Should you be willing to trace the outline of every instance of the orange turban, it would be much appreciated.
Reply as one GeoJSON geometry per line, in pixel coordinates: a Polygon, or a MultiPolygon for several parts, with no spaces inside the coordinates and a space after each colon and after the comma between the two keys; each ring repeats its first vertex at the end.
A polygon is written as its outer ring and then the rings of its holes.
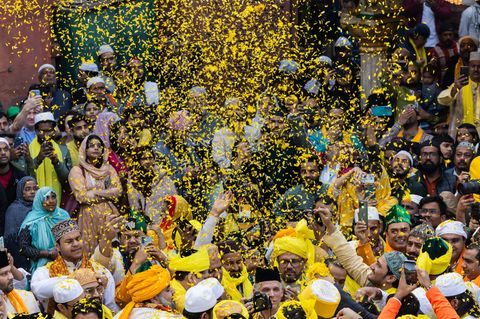
{"type": "Polygon", "coordinates": [[[134,275],[126,286],[128,294],[131,296],[132,300],[123,310],[119,318],[120,319],[128,319],[136,303],[144,302],[158,295],[162,291],[169,286],[171,280],[169,271],[157,265],[153,265],[150,269],[134,275]]]}

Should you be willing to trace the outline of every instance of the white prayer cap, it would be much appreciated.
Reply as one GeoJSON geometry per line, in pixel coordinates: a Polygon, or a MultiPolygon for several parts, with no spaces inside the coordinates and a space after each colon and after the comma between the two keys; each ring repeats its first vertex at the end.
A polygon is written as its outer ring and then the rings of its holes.
{"type": "Polygon", "coordinates": [[[50,68],[54,70],[55,71],[56,71],[55,67],[51,64],[44,64],[40,66],[38,70],[38,74],[40,74],[42,71],[43,70],[47,68],[50,68]]]}
{"type": "Polygon", "coordinates": [[[474,52],[470,52],[470,56],[469,61],[480,61],[480,52],[476,51],[472,51],[474,52]]]}
{"type": "Polygon", "coordinates": [[[87,82],[87,88],[89,88],[93,85],[97,83],[101,83],[105,84],[105,81],[100,77],[97,76],[95,77],[90,78],[87,82]]]}
{"type": "Polygon", "coordinates": [[[304,86],[305,91],[310,94],[318,95],[320,88],[321,85],[320,82],[314,79],[310,79],[304,86]]]}
{"type": "Polygon", "coordinates": [[[113,48],[109,45],[107,44],[103,44],[105,45],[101,45],[98,50],[97,55],[100,56],[105,53],[114,53],[114,52],[113,48]]]}
{"type": "Polygon", "coordinates": [[[332,66],[333,63],[330,57],[323,55],[318,58],[318,62],[323,63],[325,63],[331,66],[332,66]]]}
{"type": "Polygon", "coordinates": [[[420,201],[424,198],[422,196],[414,194],[410,194],[411,203],[412,202],[418,205],[419,205],[420,201]]]}
{"type": "Polygon", "coordinates": [[[34,122],[35,126],[37,123],[44,122],[52,122],[56,123],[56,122],[52,113],[50,112],[43,112],[35,115],[34,122]]]}
{"type": "Polygon", "coordinates": [[[203,280],[198,283],[197,286],[204,286],[213,291],[215,297],[218,299],[222,296],[224,292],[224,288],[219,281],[215,278],[209,278],[204,280],[203,280]]]}
{"type": "Polygon", "coordinates": [[[279,70],[280,71],[288,74],[292,74],[296,72],[297,71],[299,67],[297,62],[293,60],[285,59],[280,61],[279,70]]]}
{"type": "Polygon", "coordinates": [[[341,36],[335,41],[335,47],[352,47],[352,45],[351,41],[346,38],[347,37],[341,36]]]}
{"type": "Polygon", "coordinates": [[[468,238],[467,233],[466,233],[464,224],[458,221],[446,220],[438,225],[436,229],[435,235],[439,237],[446,234],[452,234],[462,236],[466,239],[468,238]]]}
{"type": "Polygon", "coordinates": [[[400,155],[404,155],[405,156],[409,159],[411,166],[413,166],[413,159],[412,155],[408,152],[404,150],[400,150],[402,151],[397,152],[395,156],[396,157],[400,155]]]}
{"type": "Polygon", "coordinates": [[[191,313],[201,313],[211,309],[215,306],[217,302],[217,298],[214,294],[213,290],[204,285],[197,284],[197,285],[190,288],[186,291],[185,298],[185,310],[191,313]]]}
{"type": "Polygon", "coordinates": [[[10,149],[10,145],[8,141],[8,140],[2,137],[0,137],[0,143],[4,143],[6,144],[8,149],[10,149]]]}
{"type": "Polygon", "coordinates": [[[306,288],[302,291],[298,297],[301,302],[304,302],[310,300],[315,300],[313,307],[317,315],[324,318],[331,318],[334,314],[340,302],[341,298],[340,294],[338,290],[333,284],[328,281],[321,279],[319,279],[314,281],[306,288]]]}
{"type": "Polygon", "coordinates": [[[98,74],[99,70],[97,64],[92,62],[83,62],[79,68],[80,70],[90,72],[97,72],[98,74]]]}
{"type": "MultiPolygon", "coordinates": [[[[372,206],[368,206],[368,220],[375,220],[379,221],[380,219],[378,210],[374,207],[372,206]]],[[[354,214],[354,219],[356,223],[360,220],[358,220],[359,209],[355,209],[354,214]]]]}
{"type": "Polygon", "coordinates": [[[205,88],[200,86],[192,86],[194,87],[190,88],[189,92],[193,95],[199,95],[206,94],[207,92],[205,88]]]}
{"type": "Polygon", "coordinates": [[[463,293],[468,289],[461,275],[457,273],[453,272],[451,273],[443,274],[436,278],[435,286],[440,290],[445,297],[451,297],[456,296],[463,293]]]}
{"type": "Polygon", "coordinates": [[[225,106],[226,107],[230,105],[237,105],[242,106],[242,104],[243,104],[239,98],[233,97],[229,97],[231,98],[227,98],[224,104],[225,106]]]}
{"type": "Polygon", "coordinates": [[[80,297],[84,291],[82,287],[78,281],[74,279],[69,278],[57,283],[53,288],[53,297],[55,302],[59,304],[64,304],[72,301],[80,297]]]}

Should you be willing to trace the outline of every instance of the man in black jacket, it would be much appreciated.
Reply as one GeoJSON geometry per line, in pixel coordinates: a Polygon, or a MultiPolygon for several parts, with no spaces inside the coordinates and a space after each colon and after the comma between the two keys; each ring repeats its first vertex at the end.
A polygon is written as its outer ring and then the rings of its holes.
{"type": "Polygon", "coordinates": [[[11,203],[16,199],[16,189],[18,180],[19,180],[26,175],[23,172],[17,169],[12,165],[10,163],[10,145],[7,139],[0,137],[0,234],[4,233],[5,218],[5,214],[6,210],[11,203]]]}

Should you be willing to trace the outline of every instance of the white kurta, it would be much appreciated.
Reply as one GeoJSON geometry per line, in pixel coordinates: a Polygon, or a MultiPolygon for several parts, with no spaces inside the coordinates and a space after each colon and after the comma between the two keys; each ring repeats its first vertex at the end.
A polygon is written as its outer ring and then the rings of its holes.
{"type": "MultiPolygon", "coordinates": [[[[166,319],[178,319],[183,318],[183,316],[179,314],[175,314],[168,312],[160,310],[149,308],[134,308],[130,314],[129,318],[134,319],[161,319],[159,318],[166,319]]],[[[114,318],[112,319],[118,319],[123,311],[112,317],[114,318]]]]}
{"type": "MultiPolygon", "coordinates": [[[[23,290],[15,290],[17,293],[22,299],[30,314],[31,313],[35,313],[40,312],[40,309],[37,301],[34,296],[32,292],[23,290]]],[[[10,301],[4,293],[0,291],[1,299],[2,297],[5,302],[6,310],[8,314],[13,314],[17,313],[15,309],[10,301]]]]}
{"type": "MultiPolygon", "coordinates": [[[[46,266],[42,266],[33,273],[31,281],[31,289],[34,295],[35,295],[45,308],[48,304],[48,300],[53,297],[53,288],[55,284],[67,278],[67,276],[65,276],[50,278],[49,270],[46,266]]],[[[103,275],[108,279],[108,282],[104,292],[103,303],[114,312],[118,312],[120,309],[115,302],[115,283],[112,274],[104,267],[95,261],[91,261],[94,269],[96,273],[103,275]]],[[[66,261],[67,269],[72,273],[81,266],[81,260],[79,263],[75,264],[66,261]]]]}

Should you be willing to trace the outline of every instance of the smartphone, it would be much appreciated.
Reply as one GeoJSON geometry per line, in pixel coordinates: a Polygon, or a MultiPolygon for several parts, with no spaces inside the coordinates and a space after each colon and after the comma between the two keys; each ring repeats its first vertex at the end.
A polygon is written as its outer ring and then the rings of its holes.
{"type": "Polygon", "coordinates": [[[361,182],[365,184],[374,184],[375,182],[375,178],[374,174],[366,174],[362,175],[362,177],[361,182]]]}
{"type": "Polygon", "coordinates": [[[407,284],[412,285],[416,283],[417,283],[418,279],[417,278],[416,266],[416,262],[412,260],[408,260],[404,261],[403,267],[407,284]]]}
{"type": "Polygon", "coordinates": [[[372,114],[373,116],[380,117],[388,117],[393,115],[392,108],[391,106],[374,106],[371,108],[372,114]]]}
{"type": "Polygon", "coordinates": [[[24,139],[22,137],[18,136],[16,138],[15,136],[14,143],[14,148],[16,148],[21,145],[24,144],[24,139]]]}
{"type": "Polygon", "coordinates": [[[480,237],[480,227],[475,230],[475,231],[472,235],[471,240],[473,243],[477,243],[478,244],[480,237]]]}
{"type": "Polygon", "coordinates": [[[361,221],[368,225],[368,202],[364,200],[360,200],[359,203],[358,221],[361,221]]]}
{"type": "Polygon", "coordinates": [[[30,94],[31,97],[37,96],[41,96],[41,91],[37,89],[33,89],[35,90],[31,90],[29,94],[30,94]]]}
{"type": "Polygon", "coordinates": [[[153,241],[152,237],[148,236],[142,236],[141,239],[141,244],[144,246],[146,246],[153,243],[153,241]]]}
{"type": "Polygon", "coordinates": [[[460,76],[462,76],[462,75],[466,77],[467,79],[469,76],[469,66],[461,66],[460,69],[460,76]]]}

